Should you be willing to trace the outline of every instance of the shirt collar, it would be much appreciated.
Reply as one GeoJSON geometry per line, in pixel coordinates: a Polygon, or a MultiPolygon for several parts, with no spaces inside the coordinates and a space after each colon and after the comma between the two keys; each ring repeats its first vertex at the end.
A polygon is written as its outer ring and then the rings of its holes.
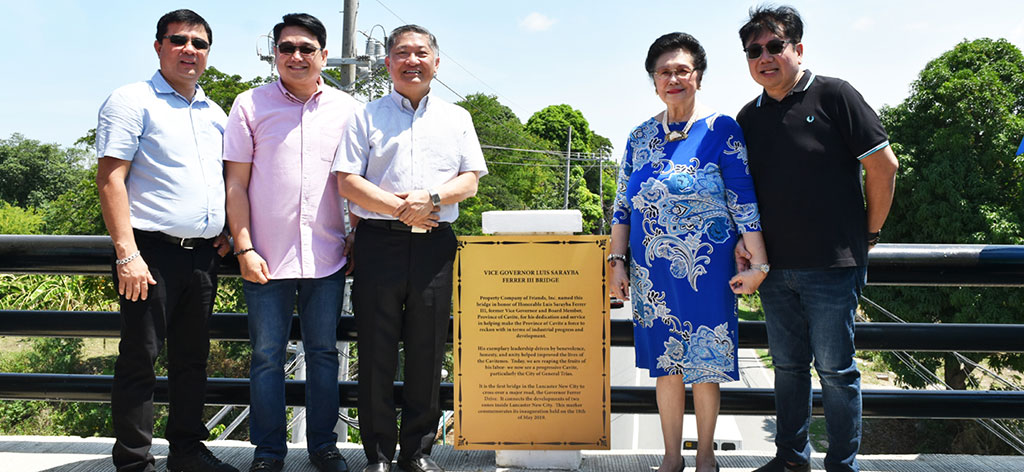
{"type": "MultiPolygon", "coordinates": [[[[289,100],[298,103],[306,103],[299,99],[290,92],[285,88],[282,81],[279,78],[276,82],[278,90],[289,100]]],[[[322,78],[318,78],[317,87],[317,91],[312,94],[309,100],[316,100],[323,92],[325,84],[322,78]]]]}
{"type": "MultiPolygon", "coordinates": [[[[157,70],[154,74],[151,80],[152,85],[156,93],[163,94],[175,94],[184,99],[186,98],[182,96],[168,83],[159,70],[157,70]]],[[[196,90],[192,100],[193,103],[202,102],[207,101],[207,96],[201,87],[196,83],[196,90]]]]}
{"type": "MultiPolygon", "coordinates": [[[[814,73],[810,69],[805,69],[801,77],[791,90],[787,93],[787,97],[794,94],[806,92],[814,81],[815,77],[814,73]]],[[[757,107],[761,106],[762,102],[765,98],[772,99],[767,95],[766,91],[762,91],[762,93],[758,98],[756,105],[757,107]]]]}
{"type": "MultiPolygon", "coordinates": [[[[412,107],[411,101],[395,90],[391,90],[393,91],[388,95],[395,105],[401,109],[414,114],[417,110],[412,107]]],[[[429,91],[420,101],[418,109],[426,106],[432,93],[433,92],[429,91]]]]}

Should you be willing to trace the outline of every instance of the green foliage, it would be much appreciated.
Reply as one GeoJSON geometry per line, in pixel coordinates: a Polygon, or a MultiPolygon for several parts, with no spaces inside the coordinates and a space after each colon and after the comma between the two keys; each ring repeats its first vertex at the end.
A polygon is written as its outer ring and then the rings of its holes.
{"type": "MultiPolygon", "coordinates": [[[[390,77],[385,67],[381,66],[375,66],[367,76],[358,79],[353,82],[351,88],[348,92],[354,97],[358,97],[367,102],[373,101],[390,93],[391,87],[390,77]]],[[[331,67],[333,68],[323,68],[322,73],[327,75],[340,84],[342,79],[340,69],[331,67]]]]}
{"type": "Polygon", "coordinates": [[[103,219],[97,187],[95,181],[96,165],[92,165],[87,174],[80,177],[77,183],[69,190],[55,199],[43,205],[44,233],[55,235],[103,235],[107,234],[103,219]]]}
{"type": "MultiPolygon", "coordinates": [[[[881,115],[900,163],[895,199],[883,236],[887,241],[908,243],[1023,244],[1024,236],[1020,222],[1024,221],[1024,161],[1014,157],[1024,126],[1024,54],[1006,40],[981,39],[963,42],[928,64],[914,83],[909,97],[899,106],[883,109],[881,115]]],[[[1024,292],[1018,289],[978,288],[869,287],[865,294],[907,321],[936,323],[1024,323],[1020,308],[1024,303],[1024,292]]],[[[946,382],[955,388],[966,388],[972,368],[946,354],[916,355],[930,370],[943,372],[946,382]]],[[[1024,357],[1017,354],[969,355],[976,360],[986,359],[992,367],[1024,368],[1024,357]]],[[[891,367],[905,385],[921,386],[925,383],[888,354],[891,367]]]]}
{"type": "Polygon", "coordinates": [[[593,135],[588,122],[580,111],[566,104],[549,106],[533,114],[525,125],[528,132],[557,146],[564,150],[569,137],[569,128],[572,127],[572,152],[588,153],[592,152],[591,142],[593,135]]]}
{"type": "MultiPolygon", "coordinates": [[[[460,204],[460,216],[454,227],[459,234],[479,234],[479,214],[488,210],[562,209],[564,204],[565,166],[564,142],[567,138],[568,123],[574,124],[573,152],[590,152],[592,142],[601,153],[607,153],[611,146],[610,141],[589,131],[589,125],[581,113],[566,105],[550,106],[534,115],[525,126],[509,108],[501,104],[496,97],[482,94],[471,94],[458,104],[470,112],[488,164],[489,174],[480,181],[477,196],[460,204]],[[578,138],[582,149],[575,147],[578,138]],[[559,136],[558,129],[564,127],[559,136]]],[[[584,215],[584,233],[596,233],[601,231],[602,208],[610,209],[615,189],[614,181],[615,165],[605,165],[604,187],[599,166],[593,164],[581,166],[574,162],[570,175],[570,208],[579,209],[584,215]]]]}
{"type": "Polygon", "coordinates": [[[83,149],[71,148],[63,148],[56,144],[44,144],[36,140],[27,139],[20,134],[14,132],[9,139],[0,139],[0,201],[4,201],[23,208],[40,206],[69,190],[87,171],[82,165],[87,153],[83,149]]]}
{"type": "Polygon", "coordinates": [[[44,222],[43,216],[34,208],[24,209],[10,204],[6,202],[0,201],[0,234],[19,234],[26,235],[39,234],[44,222]]]}
{"type": "Polygon", "coordinates": [[[275,78],[271,76],[255,78],[244,82],[239,74],[230,75],[222,72],[210,65],[205,71],[198,81],[206,95],[216,103],[226,112],[230,110],[236,96],[249,89],[273,82],[275,78]]]}
{"type": "Polygon", "coordinates": [[[37,338],[32,341],[32,350],[29,354],[27,360],[31,372],[42,373],[75,373],[82,364],[82,352],[83,342],[81,338],[37,338]]]}

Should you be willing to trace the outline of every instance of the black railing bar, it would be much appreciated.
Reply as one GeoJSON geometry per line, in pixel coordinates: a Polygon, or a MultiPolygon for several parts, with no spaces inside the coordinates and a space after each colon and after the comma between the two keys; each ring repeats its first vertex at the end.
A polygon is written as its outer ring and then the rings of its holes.
{"type": "MultiPolygon", "coordinates": [[[[863,412],[866,417],[958,419],[988,418],[1024,418],[1024,392],[982,391],[888,390],[868,389],[863,391],[863,412]]],[[[109,402],[113,376],[58,374],[22,374],[0,373],[0,400],[31,400],[109,402]]],[[[721,414],[740,415],[771,415],[775,414],[773,390],[765,388],[722,388],[721,414]]],[[[610,413],[656,414],[657,410],[654,387],[634,387],[612,386],[610,400],[610,413]]],[[[249,401],[249,379],[211,378],[207,385],[206,403],[210,405],[246,405],[249,401]]],[[[339,395],[342,407],[357,407],[357,383],[353,381],[339,382],[339,395]]],[[[286,381],[286,403],[290,406],[303,406],[304,381],[286,381]]],[[[453,409],[453,384],[445,383],[441,385],[440,397],[442,409],[453,409]]],[[[167,382],[165,377],[158,377],[154,399],[159,403],[167,403],[167,382]]],[[[813,413],[823,415],[821,390],[813,390],[813,413]]],[[[401,406],[403,384],[395,382],[395,401],[401,406]]],[[[687,390],[688,403],[692,405],[692,393],[687,390]]]]}
{"type": "MultiPolygon", "coordinates": [[[[982,324],[861,322],[855,324],[857,348],[865,351],[968,352],[1024,352],[1024,325],[982,324]]],[[[0,336],[81,337],[115,338],[119,336],[119,314],[115,312],[41,311],[0,310],[0,336]]],[[[233,341],[248,341],[248,327],[245,313],[217,313],[210,320],[211,339],[233,341]]],[[[739,348],[768,348],[767,335],[764,321],[739,321],[739,348]]],[[[633,329],[631,320],[611,320],[610,344],[614,346],[633,346],[633,329]]],[[[337,336],[339,341],[356,341],[358,337],[355,319],[350,315],[340,316],[337,336]]],[[[290,339],[300,340],[299,318],[293,315],[290,339]]],[[[452,333],[449,327],[448,343],[452,342],[452,333]]]]}
{"type": "MultiPolygon", "coordinates": [[[[868,284],[874,285],[1024,287],[1024,246],[1004,245],[928,244],[879,244],[869,255],[869,267],[868,284]]],[[[35,274],[61,274],[109,276],[112,247],[108,236],[0,235],[0,273],[35,274]]],[[[228,256],[220,269],[223,276],[238,276],[237,260],[228,256]]]]}

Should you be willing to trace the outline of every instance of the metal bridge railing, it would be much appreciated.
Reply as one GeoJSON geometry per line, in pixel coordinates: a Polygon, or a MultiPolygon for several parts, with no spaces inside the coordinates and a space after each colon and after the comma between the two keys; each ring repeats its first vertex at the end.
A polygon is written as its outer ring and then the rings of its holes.
{"type": "MultiPolygon", "coordinates": [[[[964,245],[881,244],[869,253],[869,285],[1024,287],[1024,246],[964,245]]],[[[907,351],[1024,352],[1024,325],[881,323],[856,323],[858,350],[907,351]]],[[[1024,418],[1024,391],[868,390],[863,390],[863,416],[876,417],[973,418],[1024,418]]],[[[107,236],[22,236],[0,235],[0,273],[28,274],[109,275],[113,248],[107,236]]],[[[13,311],[0,311],[0,336],[118,337],[120,321],[114,312],[13,311]]],[[[92,375],[0,373],[0,399],[16,399],[109,402],[112,377],[92,375]]],[[[746,389],[722,388],[722,414],[774,415],[774,399],[771,389],[746,389]]],[[[612,413],[657,413],[653,387],[612,386],[612,413]]],[[[207,403],[217,405],[246,405],[249,401],[248,379],[211,379],[207,388],[207,403]]],[[[212,339],[248,341],[245,314],[219,313],[211,319],[212,339]]],[[[764,322],[739,322],[739,347],[767,348],[764,322]]],[[[633,345],[631,322],[613,319],[611,343],[617,346],[633,345]]],[[[352,316],[343,316],[338,328],[338,341],[353,341],[359,338],[352,316]]],[[[287,381],[285,402],[293,407],[303,405],[303,382],[287,381]]],[[[356,407],[356,382],[340,381],[339,393],[343,407],[356,407]]],[[[442,384],[442,409],[452,407],[452,384],[442,384]]],[[[167,402],[166,378],[157,379],[156,402],[167,402]]],[[[220,271],[228,276],[239,274],[234,259],[228,258],[220,271]]],[[[821,414],[821,391],[814,391],[814,414],[821,414]]],[[[401,401],[402,382],[395,382],[396,400],[401,401]]],[[[297,316],[293,321],[293,338],[299,334],[297,316]]]]}

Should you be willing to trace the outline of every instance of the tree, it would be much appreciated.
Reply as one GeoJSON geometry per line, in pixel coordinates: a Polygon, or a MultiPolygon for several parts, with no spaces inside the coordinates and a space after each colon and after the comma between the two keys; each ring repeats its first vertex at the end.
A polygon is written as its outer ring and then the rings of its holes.
{"type": "Polygon", "coordinates": [[[38,207],[64,193],[72,187],[87,171],[83,165],[87,154],[84,150],[75,148],[63,148],[56,144],[44,144],[36,140],[27,139],[21,134],[15,133],[8,139],[0,139],[0,200],[22,208],[38,207]]]}
{"type": "Polygon", "coordinates": [[[555,145],[557,149],[565,150],[569,135],[569,128],[572,127],[572,152],[587,153],[592,152],[591,142],[593,138],[593,134],[589,128],[589,124],[581,112],[565,104],[548,106],[532,115],[525,125],[528,132],[555,145]]]}
{"type": "Polygon", "coordinates": [[[96,166],[95,164],[79,180],[71,189],[43,206],[44,234],[63,235],[103,235],[107,234],[102,215],[97,187],[95,182],[96,166]]]}
{"type": "Polygon", "coordinates": [[[0,234],[16,234],[27,235],[38,234],[44,223],[43,217],[33,208],[24,209],[16,206],[13,206],[6,202],[0,201],[0,234]]]}
{"type": "MultiPolygon", "coordinates": [[[[589,131],[589,125],[581,113],[567,105],[550,106],[535,114],[525,126],[509,108],[501,104],[496,97],[480,94],[471,94],[457,104],[470,111],[478,137],[483,147],[490,174],[480,182],[477,196],[460,205],[461,214],[455,229],[462,234],[477,234],[479,230],[479,213],[486,210],[562,209],[564,202],[565,180],[565,162],[564,143],[568,136],[569,122],[573,127],[574,154],[595,149],[605,155],[610,152],[611,141],[589,131]],[[578,139],[583,149],[575,148],[578,139]]],[[[570,208],[577,208],[584,214],[584,232],[593,233],[600,231],[602,198],[597,195],[606,195],[605,201],[610,202],[614,195],[614,169],[605,163],[605,193],[601,188],[598,162],[574,161],[570,176],[570,208]]]]}
{"type": "Polygon", "coordinates": [[[248,81],[243,81],[240,75],[229,75],[220,71],[211,65],[205,71],[198,81],[207,96],[215,102],[226,112],[230,110],[237,95],[245,91],[275,81],[274,76],[257,77],[248,81]]]}
{"type": "MultiPolygon", "coordinates": [[[[882,236],[890,242],[917,243],[1024,244],[1024,204],[1024,160],[1013,156],[1024,129],[1024,54],[1006,40],[981,39],[962,42],[927,65],[912,86],[911,95],[899,106],[882,109],[882,119],[900,163],[894,204],[882,236]]],[[[1024,318],[1019,307],[1024,306],[1024,292],[1018,289],[978,288],[870,287],[865,293],[907,321],[955,323],[1020,323],[1024,318]]],[[[942,367],[946,384],[957,389],[965,389],[973,369],[947,353],[917,356],[933,372],[942,367]]],[[[991,367],[1024,368],[1024,357],[1018,354],[967,354],[974,360],[986,359],[991,367]]],[[[885,356],[903,383],[918,386],[925,384],[890,355],[885,356]]]]}

